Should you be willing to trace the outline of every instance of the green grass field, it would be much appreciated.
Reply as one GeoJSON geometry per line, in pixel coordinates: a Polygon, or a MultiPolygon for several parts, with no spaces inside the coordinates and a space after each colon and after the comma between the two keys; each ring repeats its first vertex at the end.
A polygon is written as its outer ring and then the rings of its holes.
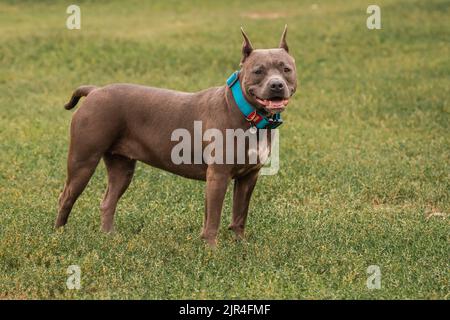
{"type": "Polygon", "coordinates": [[[77,1],[81,8],[81,31],[65,28],[67,1],[1,1],[0,7],[0,299],[81,299],[266,298],[277,299],[449,299],[450,213],[450,34],[450,1],[376,1],[381,8],[382,30],[367,30],[365,1],[230,1],[115,1],[77,1]],[[254,193],[245,242],[236,243],[227,228],[231,215],[231,195],[227,194],[217,251],[208,250],[199,237],[203,217],[204,183],[185,179],[139,164],[131,187],[121,200],[116,217],[116,235],[101,234],[99,206],[106,184],[104,164],[100,165],[86,190],[77,202],[65,230],[53,230],[58,196],[64,184],[71,112],[62,109],[75,87],[84,84],[102,85],[115,82],[128,82],[191,91],[221,84],[239,66],[241,39],[239,27],[244,26],[255,47],[276,47],[285,23],[289,24],[288,43],[297,62],[300,89],[284,115],[285,123],[281,128],[281,170],[277,175],[261,177],[254,193]],[[82,272],[80,291],[66,289],[67,266],[79,265],[82,272]],[[380,266],[382,289],[370,291],[366,285],[368,265],[380,266]]]}

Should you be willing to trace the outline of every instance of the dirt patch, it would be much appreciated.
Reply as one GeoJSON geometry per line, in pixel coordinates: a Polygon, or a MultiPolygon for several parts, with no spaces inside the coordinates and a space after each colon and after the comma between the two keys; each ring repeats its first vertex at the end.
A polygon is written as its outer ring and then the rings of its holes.
{"type": "Polygon", "coordinates": [[[429,208],[428,208],[425,210],[426,220],[428,220],[433,217],[441,218],[445,220],[447,218],[448,214],[444,212],[443,212],[437,208],[433,207],[429,208]]]}
{"type": "Polygon", "coordinates": [[[287,13],[277,12],[253,12],[251,13],[246,13],[242,14],[242,16],[247,18],[256,20],[263,19],[267,19],[272,20],[276,19],[283,18],[287,17],[289,15],[287,13]]]}

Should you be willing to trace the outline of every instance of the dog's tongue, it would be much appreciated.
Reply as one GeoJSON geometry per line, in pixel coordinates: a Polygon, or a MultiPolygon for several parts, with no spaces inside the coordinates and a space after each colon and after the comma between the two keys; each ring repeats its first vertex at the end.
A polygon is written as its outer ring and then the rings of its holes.
{"type": "Polygon", "coordinates": [[[269,100],[263,99],[265,100],[259,99],[257,99],[259,103],[260,103],[268,108],[273,109],[271,108],[276,109],[281,108],[287,105],[289,101],[288,99],[275,100],[269,100]]]}
{"type": "Polygon", "coordinates": [[[269,103],[268,107],[271,108],[280,108],[285,106],[286,103],[287,105],[288,100],[284,99],[286,100],[273,101],[269,101],[269,103]]]}

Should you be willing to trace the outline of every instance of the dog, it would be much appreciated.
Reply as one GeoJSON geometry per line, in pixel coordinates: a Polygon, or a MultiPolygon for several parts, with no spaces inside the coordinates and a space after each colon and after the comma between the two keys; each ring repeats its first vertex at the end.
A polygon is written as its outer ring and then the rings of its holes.
{"type": "MultiPolygon", "coordinates": [[[[240,70],[232,75],[225,85],[193,93],[189,93],[131,84],[113,84],[102,87],[90,86],[81,86],[75,90],[70,100],[64,107],[68,110],[74,108],[82,96],[86,97],[82,105],[72,116],[67,166],[67,178],[59,200],[59,207],[55,227],[60,227],[66,224],[73,205],[85,188],[102,157],[107,169],[108,183],[106,192],[101,204],[101,229],[106,232],[111,232],[117,203],[131,182],[137,160],[187,178],[206,181],[206,195],[204,220],[201,236],[212,248],[217,245],[217,236],[223,203],[228,184],[234,179],[232,219],[229,229],[233,231],[237,239],[243,238],[251,196],[263,163],[225,164],[200,162],[175,164],[170,157],[175,143],[171,138],[174,130],[183,128],[192,134],[195,121],[201,121],[203,130],[214,128],[222,132],[229,129],[255,130],[265,129],[271,131],[281,123],[280,115],[297,89],[297,72],[294,58],[290,54],[286,40],[287,26],[285,26],[278,49],[253,49],[251,42],[242,28],[243,43],[240,70]]],[[[202,143],[200,152],[205,149],[207,143],[202,143]]],[[[270,138],[268,143],[270,151],[271,142],[270,138]]]]}

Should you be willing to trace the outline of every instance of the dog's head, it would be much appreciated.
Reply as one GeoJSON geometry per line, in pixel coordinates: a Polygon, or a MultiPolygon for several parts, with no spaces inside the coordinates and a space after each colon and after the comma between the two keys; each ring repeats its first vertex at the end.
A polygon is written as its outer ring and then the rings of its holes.
{"type": "Polygon", "coordinates": [[[297,84],[297,79],[295,61],[293,57],[289,54],[289,49],[286,40],[287,26],[285,28],[278,48],[270,49],[253,49],[250,41],[245,32],[241,29],[244,39],[242,50],[242,54],[240,78],[242,89],[248,101],[258,109],[268,114],[275,114],[283,111],[296,90],[297,84]]]}

